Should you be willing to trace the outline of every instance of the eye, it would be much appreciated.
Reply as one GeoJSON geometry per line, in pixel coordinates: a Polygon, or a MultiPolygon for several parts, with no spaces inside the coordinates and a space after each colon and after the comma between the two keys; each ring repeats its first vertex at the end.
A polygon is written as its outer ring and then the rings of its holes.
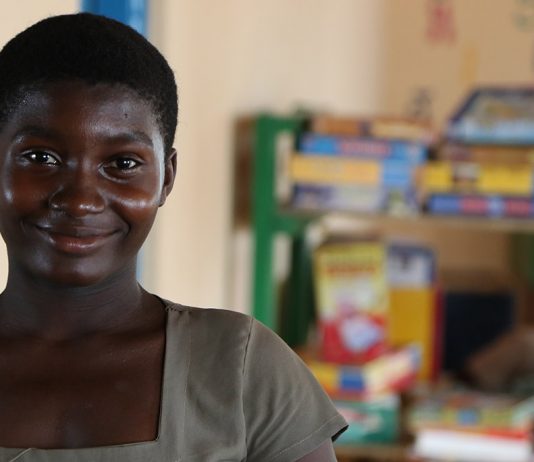
{"type": "Polygon", "coordinates": [[[23,157],[32,163],[38,164],[55,165],[59,165],[59,160],[52,154],[45,151],[32,151],[24,154],[23,153],[23,157]]]}
{"type": "Polygon", "coordinates": [[[138,161],[131,158],[125,157],[121,157],[113,160],[108,164],[109,167],[124,171],[125,170],[131,170],[141,165],[138,161]]]}

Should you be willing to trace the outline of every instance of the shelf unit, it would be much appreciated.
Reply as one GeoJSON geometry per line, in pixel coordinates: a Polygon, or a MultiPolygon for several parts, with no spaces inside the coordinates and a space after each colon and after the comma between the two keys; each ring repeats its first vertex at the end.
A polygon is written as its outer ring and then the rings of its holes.
{"type": "MultiPolygon", "coordinates": [[[[309,225],[325,216],[327,212],[320,210],[296,210],[279,206],[275,195],[276,175],[277,137],[285,132],[295,135],[305,127],[305,119],[300,117],[281,117],[266,114],[256,117],[254,132],[252,180],[252,222],[254,241],[252,303],[252,315],[280,334],[290,346],[298,346],[306,341],[309,323],[312,317],[310,295],[313,291],[310,286],[312,266],[306,240],[306,230],[309,225]],[[274,274],[274,243],[276,236],[281,233],[289,237],[291,244],[289,279],[286,289],[286,303],[289,308],[282,313],[277,304],[277,289],[274,274]]],[[[408,224],[419,227],[445,228],[476,231],[510,233],[514,236],[513,241],[514,252],[520,260],[516,265],[530,287],[534,287],[534,265],[530,264],[534,259],[534,220],[528,219],[477,218],[465,217],[449,217],[420,214],[395,216],[384,213],[374,214],[335,213],[340,215],[380,225],[408,224]]],[[[398,461],[414,461],[405,445],[363,446],[354,447],[347,446],[335,448],[341,461],[357,460],[398,461]]]]}
{"type": "MultiPolygon", "coordinates": [[[[300,211],[280,207],[275,196],[276,170],[276,139],[284,131],[294,135],[304,128],[305,119],[300,117],[281,117],[263,114],[256,119],[253,153],[252,212],[254,243],[252,300],[252,313],[259,320],[280,334],[292,346],[301,344],[305,339],[310,318],[310,276],[311,266],[306,248],[305,232],[309,224],[326,215],[326,211],[300,211]],[[276,290],[273,272],[274,261],[273,253],[275,236],[281,232],[291,239],[291,262],[288,286],[287,303],[292,308],[284,313],[284,324],[280,323],[280,314],[276,300],[276,290]]],[[[534,220],[516,219],[432,216],[423,214],[404,215],[340,213],[355,219],[373,222],[378,225],[390,225],[401,222],[420,227],[447,227],[465,230],[505,232],[514,234],[514,244],[515,254],[522,256],[523,262],[517,265],[531,286],[534,286],[534,272],[528,261],[534,261],[534,220]]]]}

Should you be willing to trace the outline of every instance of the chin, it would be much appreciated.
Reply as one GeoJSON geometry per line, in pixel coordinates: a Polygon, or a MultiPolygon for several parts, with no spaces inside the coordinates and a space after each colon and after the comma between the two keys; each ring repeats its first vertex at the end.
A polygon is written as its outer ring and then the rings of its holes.
{"type": "Polygon", "coordinates": [[[60,286],[67,288],[80,288],[105,285],[121,278],[131,272],[135,276],[135,258],[132,265],[122,261],[123,264],[107,267],[103,267],[100,261],[93,262],[85,260],[67,262],[63,261],[56,264],[48,264],[40,268],[35,266],[31,269],[32,277],[44,284],[60,286]]]}
{"type": "Polygon", "coordinates": [[[42,273],[36,276],[44,283],[67,288],[88,288],[94,286],[99,286],[104,284],[112,278],[112,276],[107,274],[84,272],[69,272],[59,273],[55,272],[53,275],[42,273]]]}

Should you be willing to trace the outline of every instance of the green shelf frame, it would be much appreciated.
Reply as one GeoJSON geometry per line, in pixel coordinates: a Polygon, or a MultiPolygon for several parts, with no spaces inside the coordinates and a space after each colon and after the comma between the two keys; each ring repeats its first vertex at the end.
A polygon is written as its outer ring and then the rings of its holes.
{"type": "Polygon", "coordinates": [[[280,211],[275,195],[276,173],[276,143],[279,135],[285,132],[294,135],[303,128],[304,118],[298,117],[279,117],[265,114],[257,117],[255,125],[255,133],[253,163],[252,219],[254,240],[252,313],[254,317],[278,333],[293,347],[305,341],[311,306],[310,293],[311,263],[306,246],[305,229],[314,218],[289,214],[280,211]],[[285,233],[291,240],[291,269],[287,286],[286,302],[287,306],[284,312],[284,321],[281,320],[283,310],[278,304],[276,283],[273,272],[274,258],[274,241],[277,233],[285,233]]]}

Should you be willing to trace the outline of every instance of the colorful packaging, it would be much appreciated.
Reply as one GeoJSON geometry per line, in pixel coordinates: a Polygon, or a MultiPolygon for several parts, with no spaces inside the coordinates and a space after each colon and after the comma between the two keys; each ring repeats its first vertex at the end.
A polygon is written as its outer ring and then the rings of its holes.
{"type": "Polygon", "coordinates": [[[375,397],[384,393],[399,392],[405,390],[408,386],[412,385],[420,367],[421,361],[420,349],[418,345],[413,344],[400,348],[392,349],[360,366],[344,365],[321,361],[311,360],[306,363],[318,381],[329,395],[335,399],[358,399],[375,397]]]}
{"type": "Polygon", "coordinates": [[[349,428],[336,440],[336,445],[350,445],[364,443],[393,443],[398,440],[399,432],[399,421],[400,407],[398,395],[390,394],[368,400],[334,401],[334,404],[338,410],[344,417],[349,424],[349,428]]]}
{"type": "Polygon", "coordinates": [[[382,354],[386,349],[386,324],[388,304],[388,292],[386,280],[386,246],[378,240],[362,240],[358,241],[328,243],[319,247],[314,256],[314,269],[322,359],[343,364],[362,364],[382,354]]]}

